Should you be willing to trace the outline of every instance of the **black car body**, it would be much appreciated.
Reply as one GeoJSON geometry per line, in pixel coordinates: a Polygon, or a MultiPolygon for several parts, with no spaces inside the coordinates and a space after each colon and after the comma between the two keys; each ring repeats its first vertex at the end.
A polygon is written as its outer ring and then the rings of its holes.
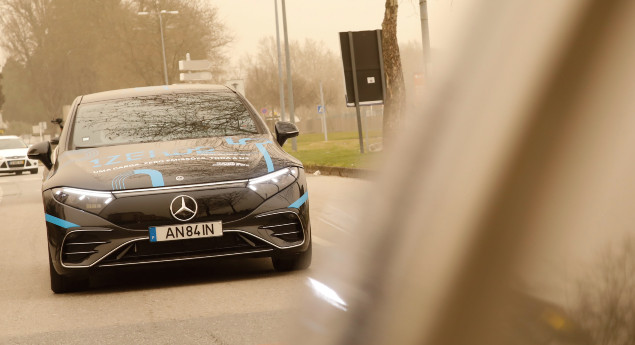
{"type": "Polygon", "coordinates": [[[311,236],[307,187],[302,164],[280,148],[285,140],[298,134],[296,126],[288,123],[276,123],[276,138],[272,135],[254,109],[241,95],[225,87],[202,85],[174,85],[168,86],[120,90],[83,96],[76,99],[55,151],[51,152],[49,142],[31,147],[29,157],[40,159],[46,167],[42,189],[48,237],[52,290],[60,292],[86,287],[90,271],[100,268],[236,256],[271,256],[276,270],[289,270],[309,267],[311,257],[311,236]]]}

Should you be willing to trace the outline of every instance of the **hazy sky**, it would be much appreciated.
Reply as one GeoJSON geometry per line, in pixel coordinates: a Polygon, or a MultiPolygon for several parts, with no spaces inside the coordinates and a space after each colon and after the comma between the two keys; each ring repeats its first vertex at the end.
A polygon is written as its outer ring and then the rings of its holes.
{"type": "MultiPolygon", "coordinates": [[[[380,29],[383,18],[385,0],[287,0],[287,14],[290,40],[302,40],[309,38],[324,42],[327,48],[339,53],[339,43],[338,32],[380,29]]],[[[228,50],[231,56],[240,58],[246,53],[253,52],[261,38],[275,35],[275,16],[273,0],[206,0],[218,8],[220,18],[235,36],[235,40],[228,50]]],[[[456,25],[461,19],[459,13],[475,0],[428,0],[431,46],[436,49],[443,48],[456,25]]],[[[421,41],[421,33],[418,0],[400,0],[398,34],[400,42],[421,41]]],[[[4,62],[5,58],[0,50],[0,65],[4,62]]],[[[193,59],[201,59],[193,55],[193,59]]],[[[282,34],[282,24],[280,29],[282,34]]]]}
{"type": "MultiPolygon", "coordinates": [[[[290,40],[303,40],[308,37],[324,42],[329,49],[339,51],[339,41],[338,32],[380,29],[383,18],[385,0],[287,0],[287,15],[290,40]]],[[[231,54],[241,56],[257,47],[258,42],[262,37],[275,36],[275,13],[273,0],[208,0],[218,8],[220,17],[229,29],[234,32],[235,39],[230,50],[231,54]]],[[[457,11],[457,3],[470,2],[466,0],[428,0],[430,22],[431,44],[435,49],[443,45],[444,38],[448,32],[457,11]]],[[[398,34],[400,42],[421,41],[421,31],[418,0],[400,0],[398,27],[398,34]]]]}

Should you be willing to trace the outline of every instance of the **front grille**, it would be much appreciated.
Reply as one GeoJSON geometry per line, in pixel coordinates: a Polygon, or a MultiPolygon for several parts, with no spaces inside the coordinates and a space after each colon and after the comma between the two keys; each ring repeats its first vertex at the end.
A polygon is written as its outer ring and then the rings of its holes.
{"type": "Polygon", "coordinates": [[[10,167],[14,168],[17,167],[24,167],[26,162],[25,160],[17,161],[13,160],[15,161],[8,161],[9,168],[10,167]],[[22,163],[20,163],[17,162],[21,162],[22,163]],[[15,163],[19,163],[18,164],[17,164],[15,163]]]}
{"type": "Polygon", "coordinates": [[[238,234],[226,233],[221,237],[207,238],[184,240],[160,242],[140,241],[135,242],[121,248],[111,254],[105,259],[101,263],[106,265],[112,263],[132,263],[140,261],[155,260],[168,260],[171,258],[190,257],[216,254],[220,253],[248,251],[255,249],[271,248],[267,244],[254,238],[250,238],[249,242],[244,240],[242,236],[238,234]]]}
{"type": "Polygon", "coordinates": [[[62,249],[62,262],[66,264],[80,264],[93,254],[98,253],[97,246],[110,243],[109,241],[105,241],[101,239],[94,233],[88,232],[74,232],[68,235],[65,240],[62,249]]]}

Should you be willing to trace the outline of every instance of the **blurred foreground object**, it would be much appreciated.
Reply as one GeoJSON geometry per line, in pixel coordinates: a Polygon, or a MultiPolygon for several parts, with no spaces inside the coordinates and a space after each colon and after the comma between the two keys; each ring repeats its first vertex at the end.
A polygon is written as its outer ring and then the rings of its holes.
{"type": "MultiPolygon", "coordinates": [[[[410,116],[386,162],[384,174],[372,194],[361,224],[346,242],[347,250],[333,253],[330,270],[314,272],[313,278],[321,288],[303,321],[311,336],[304,334],[302,344],[378,345],[383,344],[633,344],[629,336],[599,339],[572,319],[569,310],[581,310],[569,305],[576,281],[591,266],[595,257],[607,244],[634,235],[635,163],[632,150],[635,145],[635,39],[635,1],[550,1],[490,0],[477,4],[458,49],[432,82],[424,112],[410,116]]],[[[627,329],[612,329],[612,334],[629,334],[627,329]]]]}

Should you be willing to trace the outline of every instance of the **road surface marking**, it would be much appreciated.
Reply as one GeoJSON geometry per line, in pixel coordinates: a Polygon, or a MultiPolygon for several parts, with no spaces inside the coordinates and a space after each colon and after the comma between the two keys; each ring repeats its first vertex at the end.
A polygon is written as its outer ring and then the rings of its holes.
{"type": "Polygon", "coordinates": [[[323,239],[314,235],[312,237],[312,241],[317,244],[321,246],[330,247],[335,245],[333,243],[323,239]]]}
{"type": "Polygon", "coordinates": [[[332,227],[345,233],[349,234],[350,232],[341,227],[327,220],[320,216],[316,217],[322,222],[332,227]]]}

